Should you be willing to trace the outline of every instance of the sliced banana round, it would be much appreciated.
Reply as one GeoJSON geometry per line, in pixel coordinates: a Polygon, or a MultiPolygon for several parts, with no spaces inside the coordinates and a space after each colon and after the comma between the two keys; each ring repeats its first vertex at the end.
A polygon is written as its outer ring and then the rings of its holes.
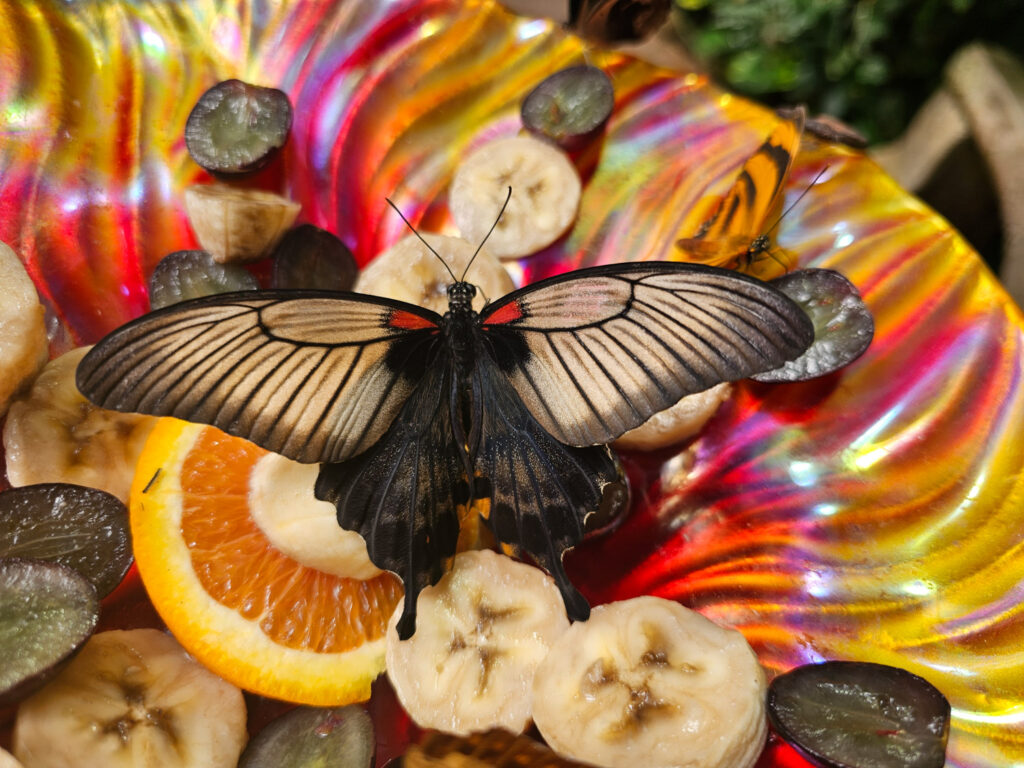
{"type": "Polygon", "coordinates": [[[203,249],[210,253],[218,263],[247,262],[268,255],[295,220],[301,208],[299,204],[287,198],[264,190],[234,187],[224,184],[201,184],[188,187],[184,195],[185,208],[192,228],[203,249]]]}
{"type": "Polygon", "coordinates": [[[90,347],[82,347],[70,351],[48,363],[36,379],[27,395],[11,404],[3,431],[3,444],[6,455],[8,479],[13,486],[58,482],[89,486],[106,491],[126,502],[138,457],[149,433],[156,421],[154,417],[114,412],[94,406],[79,392],[75,383],[75,369],[90,347]]]}
{"type": "Polygon", "coordinates": [[[41,369],[48,357],[48,342],[45,325],[44,311],[33,283],[17,255],[8,245],[0,241],[0,286],[4,287],[0,295],[0,419],[4,415],[15,393],[41,369]]]}
{"type": "MultiPolygon", "coordinates": [[[[455,276],[461,278],[476,249],[474,245],[461,238],[432,233],[420,233],[437,255],[433,254],[416,235],[410,234],[377,256],[359,274],[354,287],[357,292],[396,299],[426,307],[442,314],[448,310],[447,287],[454,282],[445,264],[455,276]],[[444,265],[438,260],[438,255],[444,260],[444,265]]],[[[513,290],[515,286],[509,273],[485,246],[476,256],[465,278],[478,289],[472,305],[479,311],[488,300],[493,300],[513,290]]]]}
{"type": "Polygon", "coordinates": [[[485,549],[457,554],[452,568],[435,586],[424,589],[417,598],[417,630],[410,640],[399,641],[396,626],[403,609],[399,605],[389,624],[386,641],[386,669],[402,706],[419,726],[462,735],[497,727],[520,734],[531,718],[531,690],[534,672],[556,639],[566,631],[568,623],[560,593],[551,578],[539,569],[485,549]]]}
{"type": "Polygon", "coordinates": [[[613,443],[617,449],[641,450],[651,450],[671,445],[696,435],[719,408],[732,394],[732,385],[726,381],[702,392],[684,397],[671,407],[652,416],[646,422],[622,435],[613,443]]]}
{"type": "Polygon", "coordinates": [[[149,628],[126,631],[112,631],[96,634],[56,679],[20,705],[14,727],[13,750],[16,757],[32,768],[77,768],[81,766],[103,766],[107,768],[235,768],[246,741],[246,709],[241,691],[203,668],[169,635],[149,628]]]}
{"type": "Polygon", "coordinates": [[[517,258],[531,254],[549,245],[566,232],[576,217],[581,195],[581,179],[566,153],[543,141],[526,135],[496,139],[481,146],[466,157],[456,170],[449,192],[449,209],[462,235],[470,242],[481,242],[494,223],[511,187],[511,197],[504,212],[487,241],[487,248],[499,258],[517,258]]]}
{"type": "Polygon", "coordinates": [[[0,768],[23,768],[22,764],[7,751],[0,748],[0,768]]]}
{"type": "Polygon", "coordinates": [[[723,628],[673,601],[652,597],[642,597],[595,607],[588,622],[577,622],[559,639],[538,669],[534,681],[534,722],[549,745],[562,755],[609,768],[640,764],[652,768],[751,768],[761,753],[766,737],[766,679],[753,651],[739,632],[723,628]]]}
{"type": "Polygon", "coordinates": [[[382,572],[369,560],[365,541],[358,533],[341,528],[338,523],[336,506],[315,497],[314,488],[320,465],[300,463],[274,453],[269,453],[257,462],[249,479],[249,508],[253,519],[274,546],[294,560],[314,569],[341,577],[367,580],[382,572]]]}

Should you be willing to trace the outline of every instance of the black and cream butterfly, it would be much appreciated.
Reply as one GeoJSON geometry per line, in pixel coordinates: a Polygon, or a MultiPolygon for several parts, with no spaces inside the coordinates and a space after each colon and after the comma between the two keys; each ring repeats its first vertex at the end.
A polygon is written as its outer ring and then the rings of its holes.
{"type": "Polygon", "coordinates": [[[457,508],[478,497],[489,500],[488,524],[498,541],[530,556],[554,576],[572,619],[587,619],[590,607],[563,571],[562,555],[581,541],[585,517],[599,508],[604,486],[616,479],[616,466],[605,444],[688,394],[775,368],[801,354],[813,340],[813,326],[798,305],[766,283],[719,268],[679,263],[649,262],[599,266],[547,279],[496,299],[478,313],[470,307],[476,288],[460,280],[448,287],[449,311],[443,316],[419,306],[361,294],[306,291],[244,292],[197,299],[150,313],[112,332],[87,354],[76,372],[79,389],[98,406],[208,423],[300,462],[321,462],[315,495],[336,504],[340,525],[363,534],[373,563],[402,577],[406,592],[399,633],[404,639],[414,633],[416,600],[421,588],[437,582],[455,551],[459,530],[457,508]]]}

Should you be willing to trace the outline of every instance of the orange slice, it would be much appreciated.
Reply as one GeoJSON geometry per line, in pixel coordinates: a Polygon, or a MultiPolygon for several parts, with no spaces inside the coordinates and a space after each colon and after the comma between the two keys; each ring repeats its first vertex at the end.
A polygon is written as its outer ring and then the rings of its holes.
{"type": "Polygon", "coordinates": [[[164,418],[154,428],[140,458],[130,496],[131,524],[137,566],[152,603],[178,641],[209,669],[241,688],[271,697],[312,705],[340,705],[369,698],[371,682],[384,670],[384,638],[387,622],[403,594],[400,580],[392,574],[355,568],[364,577],[354,578],[320,570],[281,552],[253,519],[249,493],[257,463],[267,452],[247,441],[228,436],[215,428],[164,418]]]}

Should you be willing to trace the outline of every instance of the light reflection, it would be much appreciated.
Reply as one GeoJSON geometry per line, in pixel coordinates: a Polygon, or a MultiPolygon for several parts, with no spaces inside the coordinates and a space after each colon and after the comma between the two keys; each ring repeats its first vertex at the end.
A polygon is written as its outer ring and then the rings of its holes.
{"type": "Polygon", "coordinates": [[[902,589],[904,593],[913,596],[926,597],[935,593],[935,585],[932,581],[915,580],[903,584],[902,589]]]}
{"type": "Polygon", "coordinates": [[[1024,724],[1024,705],[1018,705],[993,714],[952,707],[952,718],[970,722],[995,725],[1007,725],[1024,724]]]}
{"type": "Polygon", "coordinates": [[[548,23],[542,19],[536,19],[519,25],[517,33],[517,38],[521,41],[528,40],[544,33],[548,28],[548,23]]]}
{"type": "Polygon", "coordinates": [[[789,466],[789,474],[793,482],[800,487],[809,487],[814,486],[820,475],[819,469],[814,463],[807,461],[797,460],[791,462],[789,466]]]}

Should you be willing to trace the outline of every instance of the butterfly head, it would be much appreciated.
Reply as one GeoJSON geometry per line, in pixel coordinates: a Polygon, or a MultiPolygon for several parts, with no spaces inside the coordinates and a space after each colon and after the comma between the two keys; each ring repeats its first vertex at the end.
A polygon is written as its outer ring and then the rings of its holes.
{"type": "Polygon", "coordinates": [[[458,281],[451,284],[447,287],[447,291],[449,304],[449,310],[453,313],[466,312],[472,309],[472,302],[476,295],[476,287],[468,282],[458,281]]]}

